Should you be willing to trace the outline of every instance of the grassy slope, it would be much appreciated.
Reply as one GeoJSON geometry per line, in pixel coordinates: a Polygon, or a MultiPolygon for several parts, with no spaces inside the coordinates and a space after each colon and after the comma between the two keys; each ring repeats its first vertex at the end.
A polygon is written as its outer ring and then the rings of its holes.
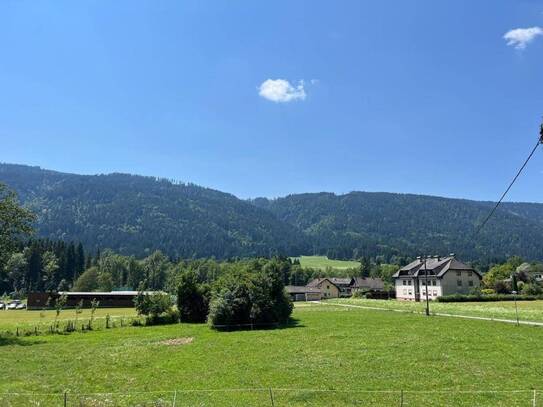
{"type": "Polygon", "coordinates": [[[337,269],[358,268],[360,265],[360,263],[356,261],[349,261],[335,260],[329,259],[325,256],[302,256],[298,258],[302,267],[320,269],[325,269],[329,267],[337,269]]]}
{"type": "MultiPolygon", "coordinates": [[[[4,380],[0,381],[0,392],[130,392],[178,389],[264,388],[335,389],[341,392],[279,391],[275,393],[275,405],[398,405],[398,394],[345,393],[340,390],[404,389],[416,391],[453,389],[494,390],[542,388],[543,329],[490,322],[432,317],[320,305],[297,306],[294,316],[299,322],[297,327],[267,331],[215,332],[204,325],[185,324],[155,327],[135,327],[75,334],[0,340],[0,353],[4,380]],[[182,346],[164,346],[157,341],[179,337],[193,337],[194,343],[182,346]]],[[[519,394],[496,394],[490,395],[405,393],[405,402],[414,405],[529,405],[531,391],[519,394]]],[[[269,405],[269,393],[255,392],[179,393],[176,405],[269,405]]],[[[106,399],[117,405],[132,405],[145,400],[172,399],[172,393],[138,394],[132,397],[88,395],[84,400],[100,400],[103,404],[94,401],[86,405],[106,405],[106,399]]],[[[28,405],[34,399],[26,396],[0,396],[0,405],[28,405]]],[[[58,398],[42,396],[40,400],[58,406],[58,398]]]]}
{"type": "MultiPolygon", "coordinates": [[[[430,301],[430,308],[431,312],[463,315],[504,319],[516,319],[515,305],[514,301],[490,302],[452,303],[442,303],[430,301]]],[[[399,301],[393,300],[372,300],[348,298],[350,299],[341,299],[327,300],[333,303],[348,304],[391,309],[397,309],[418,312],[424,312],[426,304],[425,302],[399,301]]],[[[517,301],[519,317],[522,320],[538,322],[543,322],[543,301],[517,301]]]]}

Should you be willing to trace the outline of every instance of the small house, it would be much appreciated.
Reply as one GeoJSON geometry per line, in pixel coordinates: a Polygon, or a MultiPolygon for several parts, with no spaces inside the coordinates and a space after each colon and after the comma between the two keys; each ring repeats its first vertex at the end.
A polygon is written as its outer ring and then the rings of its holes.
{"type": "Polygon", "coordinates": [[[349,286],[351,279],[322,278],[318,278],[311,281],[307,284],[307,287],[313,287],[319,289],[321,292],[321,298],[327,299],[328,298],[338,298],[341,296],[346,296],[350,295],[350,288],[348,289],[349,294],[345,294],[347,289],[345,286],[346,285],[340,286],[333,282],[333,280],[349,280],[349,286]]]}

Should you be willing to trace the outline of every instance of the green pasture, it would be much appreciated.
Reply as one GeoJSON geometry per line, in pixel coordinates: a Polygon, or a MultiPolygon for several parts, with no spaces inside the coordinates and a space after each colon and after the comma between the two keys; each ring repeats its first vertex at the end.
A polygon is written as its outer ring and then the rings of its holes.
{"type": "MultiPolygon", "coordinates": [[[[36,327],[46,327],[55,322],[56,310],[47,310],[43,311],[37,310],[0,310],[0,334],[4,331],[12,331],[17,328],[21,330],[30,330],[36,327]]],[[[105,319],[107,314],[114,320],[118,320],[122,318],[136,317],[136,310],[133,308],[96,308],[94,316],[98,321],[105,319]]],[[[78,320],[78,325],[86,322],[90,319],[91,313],[91,309],[82,309],[80,314],[76,314],[75,309],[63,309],[58,316],[58,321],[60,325],[69,320],[72,321],[78,320]]]]}
{"type": "MultiPolygon", "coordinates": [[[[401,397],[405,406],[533,406],[533,389],[543,389],[543,328],[493,322],[360,309],[330,305],[305,303],[295,307],[292,324],[281,329],[216,332],[205,325],[181,324],[150,327],[128,327],[79,333],[24,337],[0,336],[0,353],[4,380],[0,381],[0,406],[62,406],[64,391],[69,406],[174,406],[197,406],[272,406],[293,406],[337,406],[352,405],[399,406],[401,397]]],[[[536,405],[543,405],[543,393],[536,393],[536,405]]]]}
{"type": "MultiPolygon", "coordinates": [[[[430,301],[429,306],[431,312],[438,313],[504,319],[516,319],[515,301],[479,302],[471,302],[443,303],[430,301]]],[[[426,303],[423,301],[419,302],[390,300],[375,300],[349,298],[345,299],[338,299],[328,300],[329,303],[348,304],[360,306],[384,308],[389,309],[396,309],[415,312],[425,312],[426,303]]],[[[537,300],[535,301],[517,301],[518,316],[520,320],[537,322],[543,322],[543,300],[537,300]]]]}
{"type": "Polygon", "coordinates": [[[294,257],[291,259],[298,259],[302,267],[306,268],[323,269],[329,268],[340,269],[359,268],[361,264],[357,261],[351,261],[335,260],[329,259],[325,256],[302,256],[298,257],[294,257]]]}

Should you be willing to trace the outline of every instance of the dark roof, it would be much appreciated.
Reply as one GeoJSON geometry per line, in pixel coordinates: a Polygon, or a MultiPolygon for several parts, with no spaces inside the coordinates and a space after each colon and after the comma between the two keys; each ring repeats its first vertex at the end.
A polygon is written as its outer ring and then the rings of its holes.
{"type": "Polygon", "coordinates": [[[363,278],[361,277],[357,277],[353,279],[352,289],[353,288],[366,288],[374,290],[380,290],[384,289],[384,283],[382,279],[380,278],[371,278],[367,277],[363,278]]]}
{"type": "MultiPolygon", "coordinates": [[[[139,291],[121,291],[99,292],[75,292],[61,291],[57,293],[60,295],[66,295],[67,297],[74,296],[137,296],[139,291]]],[[[153,294],[158,292],[156,291],[146,291],[142,294],[149,295],[153,294]]]]}
{"type": "Polygon", "coordinates": [[[290,294],[295,294],[316,293],[321,293],[320,289],[316,288],[317,287],[299,286],[285,286],[286,291],[290,294]]]}
{"type": "Polygon", "coordinates": [[[341,278],[331,277],[333,278],[328,278],[332,283],[338,286],[350,286],[352,283],[353,278],[341,278]]]}
{"type": "Polygon", "coordinates": [[[448,270],[461,270],[474,271],[480,278],[482,275],[470,266],[458,260],[453,256],[447,256],[445,257],[431,257],[426,259],[426,263],[421,259],[419,258],[407,265],[403,267],[393,275],[394,278],[405,277],[413,277],[424,276],[426,273],[430,276],[442,277],[448,270]]]}

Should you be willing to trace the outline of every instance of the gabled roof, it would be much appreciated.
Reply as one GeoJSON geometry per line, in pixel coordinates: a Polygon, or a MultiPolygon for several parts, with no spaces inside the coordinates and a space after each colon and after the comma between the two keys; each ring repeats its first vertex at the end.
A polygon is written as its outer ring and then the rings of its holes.
{"type": "Polygon", "coordinates": [[[328,278],[332,283],[338,286],[350,286],[353,280],[352,278],[341,278],[331,277],[333,278],[328,278]]]}
{"type": "Polygon", "coordinates": [[[290,294],[298,294],[315,293],[320,294],[321,290],[315,287],[301,286],[285,286],[285,290],[290,294]]]}
{"type": "Polygon", "coordinates": [[[483,277],[481,274],[470,266],[458,260],[453,256],[442,257],[444,258],[436,257],[427,258],[425,262],[419,258],[407,265],[403,267],[393,275],[394,278],[407,277],[414,277],[423,276],[427,274],[430,276],[442,277],[448,270],[463,270],[475,272],[479,277],[483,277]]]}
{"type": "Polygon", "coordinates": [[[316,278],[308,283],[307,286],[310,287],[315,287],[319,286],[322,282],[327,281],[338,288],[339,290],[339,284],[332,282],[333,278],[316,278]]]}
{"type": "Polygon", "coordinates": [[[359,277],[357,277],[353,279],[352,289],[353,288],[368,288],[374,290],[380,290],[384,288],[384,283],[382,279],[380,278],[375,278],[363,277],[365,278],[359,277]]]}

